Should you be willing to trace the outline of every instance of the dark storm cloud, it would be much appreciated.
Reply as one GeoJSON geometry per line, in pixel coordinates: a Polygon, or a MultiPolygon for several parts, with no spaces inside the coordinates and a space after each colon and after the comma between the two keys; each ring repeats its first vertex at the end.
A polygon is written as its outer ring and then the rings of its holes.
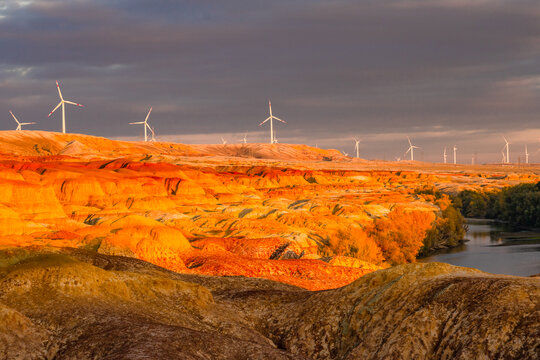
{"type": "MultiPolygon", "coordinates": [[[[258,121],[266,117],[266,100],[272,97],[276,113],[290,122],[278,128],[279,139],[343,148],[342,138],[366,133],[366,157],[382,157],[381,151],[397,154],[403,150],[400,143],[382,135],[391,133],[396,139],[411,134],[418,137],[424,148],[459,141],[474,141],[480,130],[485,140],[496,134],[529,130],[530,139],[520,133],[519,141],[532,143],[540,134],[538,122],[540,86],[540,7],[537,1],[476,0],[396,1],[159,1],[37,1],[26,4],[10,0],[6,9],[0,8],[0,110],[17,106],[28,120],[38,121],[43,129],[57,130],[57,121],[43,117],[57,103],[53,80],[60,79],[66,97],[84,103],[85,109],[68,109],[68,130],[115,137],[138,135],[138,130],[124,124],[144,115],[150,105],[155,106],[152,118],[159,134],[181,134],[179,140],[202,139],[201,134],[209,133],[207,141],[216,141],[222,133],[252,131],[255,141],[258,121]]],[[[498,148],[484,140],[486,149],[476,141],[478,150],[498,157],[498,148]]],[[[11,125],[6,115],[4,129],[11,125]]],[[[426,154],[426,160],[435,159],[434,155],[426,154]]]]}

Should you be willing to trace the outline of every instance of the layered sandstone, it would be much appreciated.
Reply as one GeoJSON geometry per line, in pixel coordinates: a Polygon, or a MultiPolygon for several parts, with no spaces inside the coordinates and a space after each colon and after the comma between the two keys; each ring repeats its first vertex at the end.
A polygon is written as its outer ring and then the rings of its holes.
{"type": "Polygon", "coordinates": [[[196,274],[261,277],[284,282],[313,290],[335,288],[349,283],[367,273],[389,265],[379,245],[367,236],[367,231],[377,219],[384,219],[397,208],[404,213],[426,213],[430,216],[415,216],[415,227],[420,227],[413,247],[400,246],[408,259],[414,259],[423,229],[428,227],[440,208],[429,196],[414,193],[418,187],[428,184],[448,190],[464,187],[482,188],[499,187],[521,182],[539,180],[538,169],[487,168],[478,174],[474,168],[438,169],[426,165],[421,171],[412,164],[364,162],[343,157],[335,151],[283,144],[201,145],[193,146],[180,144],[123,142],[82,135],[26,131],[22,132],[2,132],[0,143],[0,247],[46,246],[83,248],[104,254],[134,257],[177,271],[196,274]],[[352,235],[347,239],[357,251],[354,258],[339,246],[343,232],[352,235]]]}

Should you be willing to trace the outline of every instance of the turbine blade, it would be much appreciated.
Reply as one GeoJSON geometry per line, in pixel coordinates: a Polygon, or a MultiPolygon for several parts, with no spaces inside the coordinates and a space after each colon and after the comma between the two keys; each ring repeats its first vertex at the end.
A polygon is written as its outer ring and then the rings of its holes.
{"type": "Polygon", "coordinates": [[[145,122],[130,122],[132,123],[128,123],[132,125],[137,124],[145,124],[145,122]]]}
{"type": "Polygon", "coordinates": [[[265,123],[272,118],[270,117],[268,117],[268,118],[264,120],[264,121],[259,124],[259,126],[263,125],[265,123]]]}
{"type": "Polygon", "coordinates": [[[152,110],[152,107],[150,107],[149,111],[146,117],[144,122],[146,123],[149,117],[152,110]]]}
{"type": "Polygon", "coordinates": [[[49,113],[48,117],[49,117],[61,106],[63,101],[62,101],[49,113]]]}
{"type": "Polygon", "coordinates": [[[58,81],[56,81],[56,83],[60,99],[63,100],[63,98],[60,88],[58,81]]]}
{"type": "Polygon", "coordinates": [[[286,123],[286,121],[280,119],[274,116],[273,117],[274,119],[284,123],[286,123]]]}
{"type": "Polygon", "coordinates": [[[412,144],[409,137],[407,137],[408,141],[410,146],[412,146],[412,144]]]}
{"type": "Polygon", "coordinates": [[[9,111],[12,116],[18,124],[20,124],[18,120],[12,112],[11,110],[9,111]]]}
{"type": "Polygon", "coordinates": [[[84,107],[82,104],[76,103],[69,101],[64,100],[64,103],[66,103],[74,105],[81,107],[84,107]]]}
{"type": "Polygon", "coordinates": [[[26,123],[20,123],[20,125],[27,125],[36,124],[36,122],[30,122],[26,123]]]}

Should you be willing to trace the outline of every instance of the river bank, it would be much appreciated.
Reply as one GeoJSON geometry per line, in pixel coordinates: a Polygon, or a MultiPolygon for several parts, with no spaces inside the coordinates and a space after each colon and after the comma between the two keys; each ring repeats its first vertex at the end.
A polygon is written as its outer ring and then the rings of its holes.
{"type": "Polygon", "coordinates": [[[492,273],[523,276],[530,276],[540,273],[540,231],[518,229],[502,223],[491,220],[477,219],[466,219],[469,227],[465,238],[467,241],[455,247],[421,259],[418,262],[442,262],[460,266],[471,267],[492,273]]]}

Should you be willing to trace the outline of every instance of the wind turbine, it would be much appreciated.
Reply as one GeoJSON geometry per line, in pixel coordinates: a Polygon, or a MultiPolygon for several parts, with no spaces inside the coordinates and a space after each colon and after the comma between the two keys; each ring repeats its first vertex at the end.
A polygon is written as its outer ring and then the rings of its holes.
{"type": "Polygon", "coordinates": [[[148,119],[152,110],[152,107],[150,107],[149,111],[144,121],[140,122],[133,122],[128,124],[133,125],[137,125],[144,124],[144,141],[146,142],[148,141],[147,130],[150,130],[153,134],[153,130],[148,123],[148,119]]]}
{"type": "Polygon", "coordinates": [[[226,140],[222,137],[221,136],[222,143],[223,145],[227,144],[227,140],[226,140]]]}
{"type": "Polygon", "coordinates": [[[284,123],[286,123],[286,122],[272,115],[271,101],[269,99],[269,112],[270,116],[258,125],[260,126],[270,120],[270,143],[273,144],[273,143],[277,143],[277,140],[275,138],[275,134],[273,128],[273,121],[274,119],[284,123]]]}
{"type": "Polygon", "coordinates": [[[503,152],[504,150],[505,148],[506,150],[506,163],[510,163],[509,148],[510,143],[507,140],[503,135],[503,138],[505,142],[505,146],[503,148],[503,152]]]}
{"type": "Polygon", "coordinates": [[[274,129],[274,141],[273,139],[274,143],[278,144],[276,143],[278,143],[277,135],[276,137],[276,132],[274,129]]]}
{"type": "Polygon", "coordinates": [[[25,125],[37,124],[34,122],[26,123],[22,123],[18,121],[18,120],[12,112],[11,110],[9,111],[12,116],[17,123],[16,131],[18,131],[22,130],[22,126],[25,125]]]}
{"type": "Polygon", "coordinates": [[[56,81],[56,83],[60,99],[60,103],[49,113],[48,117],[50,117],[61,105],[62,109],[62,132],[66,134],[65,115],[65,104],[71,104],[76,106],[83,107],[83,105],[73,102],[65,100],[63,98],[58,81],[56,81]]]}
{"type": "Polygon", "coordinates": [[[149,128],[151,132],[151,140],[149,141],[154,142],[155,142],[155,132],[153,127],[149,126],[149,128]]]}
{"type": "Polygon", "coordinates": [[[355,145],[356,157],[359,158],[359,144],[361,140],[361,139],[359,140],[355,138],[354,137],[355,143],[355,145]]]}
{"type": "Polygon", "coordinates": [[[247,142],[247,132],[246,132],[243,137],[240,141],[242,141],[245,145],[247,142]]]}
{"type": "Polygon", "coordinates": [[[529,156],[530,154],[528,152],[528,148],[526,144],[525,147],[525,161],[527,165],[529,162],[529,156]]]}
{"type": "Polygon", "coordinates": [[[457,147],[458,146],[454,145],[453,150],[453,159],[454,165],[457,164],[457,155],[456,150],[457,152],[457,147]]]}
{"type": "Polygon", "coordinates": [[[503,150],[501,151],[502,157],[502,162],[503,164],[506,163],[506,159],[504,151],[503,150]]]}
{"type": "Polygon", "coordinates": [[[447,153],[446,149],[447,150],[445,146],[443,155],[444,163],[445,165],[447,162],[447,153]]]}
{"type": "Polygon", "coordinates": [[[413,145],[412,144],[409,137],[407,137],[409,144],[410,145],[408,149],[405,153],[405,156],[409,151],[411,155],[411,161],[415,160],[414,159],[414,155],[413,152],[415,148],[421,148],[413,145]]]}

